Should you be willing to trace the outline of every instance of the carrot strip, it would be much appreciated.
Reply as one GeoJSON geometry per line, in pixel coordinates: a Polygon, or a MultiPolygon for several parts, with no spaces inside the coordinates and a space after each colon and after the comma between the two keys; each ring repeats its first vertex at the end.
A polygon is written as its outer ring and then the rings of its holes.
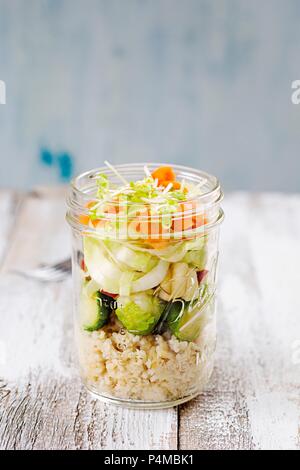
{"type": "Polygon", "coordinates": [[[167,181],[168,181],[168,183],[175,181],[175,174],[172,168],[168,166],[161,166],[152,172],[152,175],[153,179],[157,179],[158,180],[158,184],[160,185],[167,181]]]}
{"type": "Polygon", "coordinates": [[[172,189],[176,190],[180,189],[181,185],[180,182],[176,181],[171,182],[173,183],[173,187],[172,189]]]}
{"type": "Polygon", "coordinates": [[[79,216],[79,222],[83,225],[88,225],[89,223],[90,217],[88,215],[82,214],[80,215],[79,216]]]}
{"type": "Polygon", "coordinates": [[[178,181],[174,181],[164,180],[166,181],[161,181],[159,184],[162,186],[167,187],[171,182],[172,184],[172,189],[176,190],[179,189],[180,189],[181,185],[178,181]]]}

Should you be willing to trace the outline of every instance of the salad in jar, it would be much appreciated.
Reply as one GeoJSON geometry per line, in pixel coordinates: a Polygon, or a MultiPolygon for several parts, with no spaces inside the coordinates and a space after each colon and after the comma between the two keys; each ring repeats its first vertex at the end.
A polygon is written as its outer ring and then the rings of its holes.
{"type": "Polygon", "coordinates": [[[215,297],[219,226],[223,214],[219,206],[222,194],[216,178],[179,167],[150,165],[126,165],[114,167],[107,162],[107,168],[81,175],[73,184],[69,201],[68,219],[73,229],[73,268],[75,287],[75,328],[81,376],[88,389],[99,398],[128,406],[145,407],[167,407],[187,400],[200,393],[212,373],[216,337],[215,316],[215,297]]]}

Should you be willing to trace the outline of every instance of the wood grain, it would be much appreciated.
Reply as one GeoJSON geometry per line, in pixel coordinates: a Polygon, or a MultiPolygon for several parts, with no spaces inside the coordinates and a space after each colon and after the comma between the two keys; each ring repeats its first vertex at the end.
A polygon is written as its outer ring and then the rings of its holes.
{"type": "Polygon", "coordinates": [[[91,398],[79,381],[74,363],[74,352],[72,344],[72,288],[70,280],[55,284],[41,284],[19,277],[10,271],[16,268],[34,266],[38,263],[54,261],[69,254],[69,232],[64,217],[65,207],[62,195],[47,191],[39,191],[26,196],[16,217],[14,213],[14,195],[0,194],[0,213],[6,222],[0,229],[0,255],[3,261],[0,277],[0,342],[2,350],[0,365],[0,449],[175,449],[177,445],[177,409],[151,412],[147,411],[132,411],[105,405],[91,398]]]}
{"type": "Polygon", "coordinates": [[[16,218],[16,215],[21,205],[22,197],[18,194],[12,191],[6,191],[0,190],[0,262],[2,261],[5,254],[5,252],[10,240],[14,222],[16,218]]]}
{"type": "Polygon", "coordinates": [[[300,356],[295,349],[300,342],[300,298],[299,294],[300,278],[300,196],[274,194],[252,195],[241,193],[226,197],[225,205],[226,220],[222,231],[219,284],[219,335],[214,376],[207,391],[194,401],[181,407],[180,413],[179,444],[181,449],[300,449],[300,356]]]}

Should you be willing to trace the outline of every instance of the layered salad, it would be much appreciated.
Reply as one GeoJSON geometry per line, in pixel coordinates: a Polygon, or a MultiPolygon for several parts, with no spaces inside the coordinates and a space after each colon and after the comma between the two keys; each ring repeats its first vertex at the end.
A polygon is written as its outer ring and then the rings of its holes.
{"type": "Polygon", "coordinates": [[[215,274],[217,258],[217,235],[210,227],[212,221],[210,213],[201,202],[201,195],[205,188],[205,180],[194,182],[178,179],[171,166],[157,167],[152,173],[145,165],[143,179],[129,181],[107,162],[111,172],[120,180],[114,184],[104,172],[94,175],[97,191],[86,204],[85,210],[78,218],[82,228],[80,255],[78,261],[77,325],[76,329],[81,372],[85,383],[90,390],[101,396],[145,402],[157,402],[174,401],[199,393],[211,374],[215,342],[215,321],[214,314],[215,292],[215,274]]]}

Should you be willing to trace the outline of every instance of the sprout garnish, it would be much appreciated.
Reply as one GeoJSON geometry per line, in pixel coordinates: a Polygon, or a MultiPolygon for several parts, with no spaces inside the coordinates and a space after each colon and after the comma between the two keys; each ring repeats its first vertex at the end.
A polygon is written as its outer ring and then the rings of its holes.
{"type": "Polygon", "coordinates": [[[145,204],[156,208],[154,212],[160,214],[173,214],[178,208],[180,203],[195,197],[202,192],[200,189],[206,182],[205,178],[199,183],[187,191],[186,184],[184,178],[180,182],[179,189],[174,189],[174,185],[172,181],[166,181],[163,186],[156,177],[154,179],[147,165],[144,166],[145,177],[141,180],[128,182],[114,166],[105,160],[105,165],[117,176],[122,183],[120,188],[110,182],[107,175],[103,173],[99,173],[95,177],[97,184],[97,191],[95,201],[89,212],[93,220],[103,217],[106,204],[125,207],[132,204],[145,204]]]}

